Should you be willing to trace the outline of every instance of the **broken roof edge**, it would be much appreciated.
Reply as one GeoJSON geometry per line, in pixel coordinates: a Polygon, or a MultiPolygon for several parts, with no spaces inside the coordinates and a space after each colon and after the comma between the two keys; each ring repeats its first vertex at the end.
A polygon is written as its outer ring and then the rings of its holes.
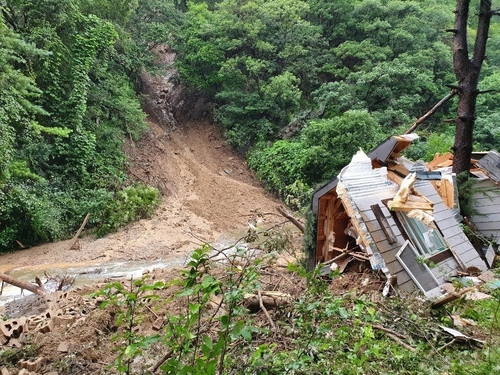
{"type": "MultiPolygon", "coordinates": [[[[343,182],[339,179],[337,187],[338,196],[351,220],[351,222],[358,236],[355,240],[357,245],[368,255],[370,264],[373,271],[382,270],[388,279],[390,279],[391,275],[380,252],[375,243],[366,225],[360,218],[360,213],[355,202],[354,203],[348,191],[343,182]]],[[[348,166],[346,166],[339,175],[340,176],[345,171],[348,166]]]]}
{"type": "MultiPolygon", "coordinates": [[[[415,133],[410,133],[397,136],[394,135],[389,137],[378,145],[372,151],[367,154],[371,161],[378,160],[385,164],[399,142],[409,142],[409,144],[420,137],[415,133]]],[[[319,204],[319,199],[330,191],[336,188],[339,180],[337,176],[316,190],[313,194],[311,205],[313,213],[317,216],[319,204]]],[[[347,164],[340,173],[347,167],[347,164]]]]}
{"type": "Polygon", "coordinates": [[[484,156],[477,161],[476,166],[490,179],[497,184],[500,183],[500,167],[499,169],[500,161],[500,154],[496,151],[488,151],[484,156]]]}

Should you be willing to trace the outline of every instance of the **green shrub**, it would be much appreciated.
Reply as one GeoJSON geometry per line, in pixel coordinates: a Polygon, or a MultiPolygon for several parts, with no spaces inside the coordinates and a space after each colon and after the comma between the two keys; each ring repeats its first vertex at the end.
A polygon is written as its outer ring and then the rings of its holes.
{"type": "Polygon", "coordinates": [[[115,230],[128,223],[147,217],[152,214],[154,209],[159,203],[159,193],[157,189],[140,184],[126,187],[116,193],[113,197],[106,195],[101,203],[107,205],[101,208],[103,212],[101,219],[97,222],[96,235],[104,235],[115,230]]]}

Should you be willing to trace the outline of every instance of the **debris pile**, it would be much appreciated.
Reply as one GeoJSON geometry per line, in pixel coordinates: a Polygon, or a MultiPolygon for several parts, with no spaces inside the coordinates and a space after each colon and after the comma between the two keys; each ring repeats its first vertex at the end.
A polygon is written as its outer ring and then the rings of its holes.
{"type": "MultiPolygon", "coordinates": [[[[28,303],[28,309],[23,312],[15,309],[18,316],[0,322],[0,350],[19,349],[26,344],[41,344],[45,336],[55,329],[60,329],[67,332],[76,327],[84,325],[88,314],[97,307],[97,301],[81,296],[74,292],[57,291],[43,296],[37,296],[36,303],[28,303]],[[31,312],[43,309],[43,312],[33,315],[27,315],[31,312]]],[[[19,375],[23,374],[36,375],[45,363],[44,357],[40,356],[35,358],[19,360],[18,365],[21,369],[19,375]]],[[[65,341],[60,341],[56,351],[66,354],[70,349],[69,343],[65,341]]],[[[5,366],[1,371],[1,375],[14,375],[5,366]]]]}

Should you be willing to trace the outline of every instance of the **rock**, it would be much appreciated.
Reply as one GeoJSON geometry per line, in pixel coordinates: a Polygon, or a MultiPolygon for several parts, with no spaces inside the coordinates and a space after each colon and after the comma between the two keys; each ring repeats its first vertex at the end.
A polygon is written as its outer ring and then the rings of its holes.
{"type": "Polygon", "coordinates": [[[57,351],[64,353],[68,353],[70,350],[71,344],[66,341],[61,341],[58,346],[57,349],[57,351]]]}
{"type": "Polygon", "coordinates": [[[496,279],[495,274],[491,271],[487,271],[478,276],[479,279],[485,283],[491,282],[492,281],[496,279]]]}

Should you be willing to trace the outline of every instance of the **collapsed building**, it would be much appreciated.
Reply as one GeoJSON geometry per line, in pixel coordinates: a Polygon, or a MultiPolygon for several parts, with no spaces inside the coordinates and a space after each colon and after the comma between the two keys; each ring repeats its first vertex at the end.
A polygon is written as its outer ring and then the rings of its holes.
{"type": "MultiPolygon", "coordinates": [[[[354,259],[369,261],[372,269],[383,273],[387,279],[383,293],[387,294],[392,286],[404,291],[420,290],[427,298],[438,298],[445,295],[442,285],[456,275],[477,274],[486,271],[494,255],[494,249],[477,250],[469,240],[462,227],[455,177],[451,172],[449,157],[438,158],[427,164],[421,161],[413,162],[403,157],[400,153],[419,137],[415,134],[406,134],[401,136],[392,136],[367,155],[360,150],[338,176],[314,193],[312,207],[317,220],[315,262],[334,266],[342,271],[348,263],[354,259]]],[[[497,209],[496,214],[500,225],[500,214],[497,209]]],[[[500,238],[500,226],[495,234],[500,238]]],[[[475,219],[479,228],[479,214],[475,219]]]]}

